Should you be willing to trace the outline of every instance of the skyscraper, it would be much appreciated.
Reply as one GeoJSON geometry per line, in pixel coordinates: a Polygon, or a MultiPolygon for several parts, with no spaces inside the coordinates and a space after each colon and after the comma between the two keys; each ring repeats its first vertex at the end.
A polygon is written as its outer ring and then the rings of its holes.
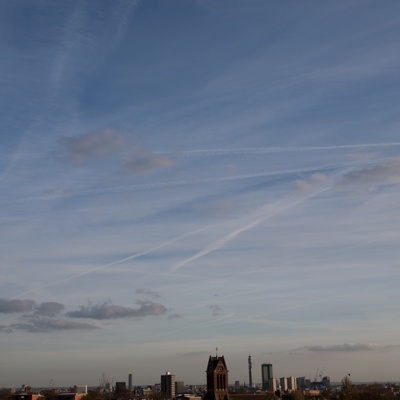
{"type": "Polygon", "coordinates": [[[171,400],[175,398],[175,375],[172,375],[168,370],[165,375],[161,375],[161,392],[165,399],[171,400]]]}
{"type": "Polygon", "coordinates": [[[272,364],[263,364],[261,365],[262,379],[262,388],[264,391],[269,390],[269,383],[271,378],[273,377],[273,373],[272,364]]]}

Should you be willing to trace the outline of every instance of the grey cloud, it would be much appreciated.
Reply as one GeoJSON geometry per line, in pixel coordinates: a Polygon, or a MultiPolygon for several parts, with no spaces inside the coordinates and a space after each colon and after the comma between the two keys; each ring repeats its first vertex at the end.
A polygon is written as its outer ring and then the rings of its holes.
{"type": "Polygon", "coordinates": [[[373,165],[367,168],[361,170],[353,171],[343,174],[340,180],[337,185],[337,187],[344,187],[352,185],[363,185],[385,183],[396,184],[400,183],[400,158],[394,158],[382,163],[373,165]]]}
{"type": "Polygon", "coordinates": [[[179,353],[176,354],[179,356],[185,356],[183,357],[190,356],[190,357],[197,356],[202,356],[207,355],[207,357],[210,353],[206,351],[199,351],[195,352],[179,353]]]}
{"type": "Polygon", "coordinates": [[[56,302],[43,302],[35,308],[35,314],[44,316],[53,317],[54,317],[60,313],[65,307],[64,305],[56,302]]]}
{"type": "Polygon", "coordinates": [[[0,299],[0,313],[16,313],[27,312],[32,310],[35,303],[33,300],[27,299],[22,300],[16,299],[6,299],[2,298],[4,299],[0,299]]]}
{"type": "Polygon", "coordinates": [[[123,166],[127,171],[137,173],[147,173],[154,172],[158,170],[171,167],[173,163],[172,159],[170,157],[163,155],[156,155],[152,153],[140,151],[136,151],[130,154],[128,158],[124,160],[123,166]]]}
{"type": "Polygon", "coordinates": [[[353,160],[370,160],[379,156],[377,153],[350,153],[346,155],[347,158],[353,160]]]}
{"type": "Polygon", "coordinates": [[[171,167],[173,163],[172,159],[166,155],[158,155],[141,149],[140,147],[129,144],[126,137],[111,130],[111,129],[101,131],[88,133],[76,136],[64,137],[60,139],[60,143],[70,161],[75,164],[82,164],[91,160],[106,157],[119,155],[123,156],[122,166],[126,171],[134,173],[147,173],[154,172],[158,170],[171,167]]]}
{"type": "Polygon", "coordinates": [[[175,319],[179,319],[183,317],[179,314],[172,314],[168,316],[167,319],[171,320],[175,319]]]}
{"type": "Polygon", "coordinates": [[[82,135],[70,137],[64,137],[60,139],[61,146],[63,146],[70,161],[74,163],[79,164],[86,162],[91,159],[100,157],[109,156],[118,153],[124,148],[126,141],[124,137],[109,129],[103,131],[86,133],[82,135]]]}
{"type": "Polygon", "coordinates": [[[159,316],[164,314],[167,312],[167,308],[163,305],[147,300],[139,300],[135,303],[138,304],[138,308],[132,308],[106,303],[98,305],[88,306],[81,306],[79,310],[67,313],[68,317],[79,318],[90,318],[99,320],[134,317],[159,316]]]}
{"type": "Polygon", "coordinates": [[[12,324],[10,327],[13,329],[21,330],[34,333],[39,332],[44,332],[64,330],[81,330],[100,329],[93,325],[86,323],[82,323],[68,320],[60,319],[34,318],[31,318],[27,323],[12,324]]]}
{"type": "Polygon", "coordinates": [[[0,325],[0,333],[11,333],[12,331],[11,327],[9,326],[2,325],[1,327],[0,325]]]}
{"type": "Polygon", "coordinates": [[[220,201],[219,201],[214,204],[208,206],[208,210],[206,210],[209,216],[215,218],[224,218],[228,217],[234,208],[232,202],[228,200],[222,200],[220,201]]]}
{"type": "Polygon", "coordinates": [[[325,174],[319,173],[315,173],[310,176],[308,180],[301,179],[297,180],[294,182],[295,188],[301,191],[307,191],[313,189],[316,185],[326,181],[327,177],[325,174]]]}
{"type": "Polygon", "coordinates": [[[306,350],[316,352],[350,352],[365,351],[369,351],[379,349],[383,349],[384,347],[371,344],[363,344],[359,343],[355,344],[345,343],[345,344],[326,346],[309,346],[305,347],[306,350]]]}
{"type": "Polygon", "coordinates": [[[143,288],[138,288],[140,289],[136,289],[135,292],[137,294],[141,294],[151,296],[154,298],[158,298],[161,296],[158,293],[149,289],[143,288]]]}
{"type": "Polygon", "coordinates": [[[218,305],[214,304],[212,305],[210,305],[209,308],[211,309],[213,316],[218,316],[220,314],[221,310],[221,309],[218,305]]]}

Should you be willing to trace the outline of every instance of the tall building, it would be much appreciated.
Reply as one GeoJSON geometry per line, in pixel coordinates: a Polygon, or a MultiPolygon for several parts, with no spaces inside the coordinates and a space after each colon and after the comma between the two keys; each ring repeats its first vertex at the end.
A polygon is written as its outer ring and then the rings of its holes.
{"type": "Polygon", "coordinates": [[[287,391],[288,389],[287,382],[287,378],[285,377],[281,377],[279,381],[280,385],[280,389],[284,391],[287,391]]]}
{"type": "Polygon", "coordinates": [[[295,391],[297,389],[297,385],[296,378],[294,377],[288,377],[286,378],[287,384],[287,389],[290,391],[295,391]]]}
{"type": "Polygon", "coordinates": [[[165,399],[171,400],[175,398],[175,375],[171,374],[168,370],[165,375],[161,375],[161,392],[165,399]]]}
{"type": "Polygon", "coordinates": [[[269,386],[270,380],[273,376],[273,373],[272,364],[263,364],[261,365],[262,385],[262,390],[266,391],[269,390],[269,386]]]}
{"type": "Polygon", "coordinates": [[[279,386],[279,382],[277,378],[272,377],[269,381],[269,391],[274,392],[276,392],[278,390],[279,386]]]}
{"type": "Polygon", "coordinates": [[[131,390],[133,389],[132,376],[132,374],[129,374],[128,379],[128,389],[131,390]]]}
{"type": "Polygon", "coordinates": [[[229,391],[228,386],[228,372],[224,357],[216,355],[215,357],[211,356],[210,355],[209,359],[206,372],[207,376],[207,391],[204,397],[204,400],[228,400],[229,391]]]}
{"type": "Polygon", "coordinates": [[[322,382],[324,387],[325,386],[326,388],[330,388],[331,384],[330,386],[330,378],[328,376],[324,376],[326,377],[323,377],[322,382]]]}
{"type": "Polygon", "coordinates": [[[249,378],[249,387],[253,387],[252,374],[252,358],[250,354],[248,357],[248,362],[249,378]]]}

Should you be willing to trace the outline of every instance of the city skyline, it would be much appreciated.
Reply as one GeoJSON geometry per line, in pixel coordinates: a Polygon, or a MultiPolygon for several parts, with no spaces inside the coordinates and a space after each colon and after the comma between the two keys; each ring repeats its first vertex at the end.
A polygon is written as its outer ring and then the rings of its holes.
{"type": "Polygon", "coordinates": [[[277,376],[313,376],[318,368],[337,382],[349,373],[355,381],[399,381],[400,364],[399,290],[400,204],[399,70],[400,3],[358,0],[279,2],[266,0],[126,0],[104,1],[18,0],[0,3],[0,21],[2,134],[0,143],[1,233],[0,339],[1,343],[0,387],[19,386],[24,383],[46,386],[51,378],[60,386],[71,383],[96,385],[103,375],[118,381],[133,373],[133,382],[150,383],[169,370],[181,381],[205,384],[206,359],[216,349],[228,359],[230,382],[248,380],[248,355],[252,356],[254,382],[261,382],[261,363],[271,363],[277,376]]]}

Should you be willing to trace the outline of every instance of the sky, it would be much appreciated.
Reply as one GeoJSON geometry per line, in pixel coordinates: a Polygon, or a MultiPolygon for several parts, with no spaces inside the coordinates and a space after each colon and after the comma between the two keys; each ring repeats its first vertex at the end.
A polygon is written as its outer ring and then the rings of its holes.
{"type": "Polygon", "coordinates": [[[134,385],[156,383],[167,370],[186,383],[205,384],[208,355],[225,355],[230,381],[248,382],[247,357],[253,355],[253,382],[261,382],[261,363],[273,363],[274,375],[315,378],[322,372],[336,382],[349,373],[354,381],[399,381],[400,359],[400,133],[399,94],[400,74],[400,2],[360,0],[317,1],[227,0],[123,0],[106,1],[17,0],[0,2],[1,93],[0,188],[0,340],[1,346],[0,387],[49,386],[98,385],[104,377],[112,382],[126,381],[132,372],[134,385]]]}

